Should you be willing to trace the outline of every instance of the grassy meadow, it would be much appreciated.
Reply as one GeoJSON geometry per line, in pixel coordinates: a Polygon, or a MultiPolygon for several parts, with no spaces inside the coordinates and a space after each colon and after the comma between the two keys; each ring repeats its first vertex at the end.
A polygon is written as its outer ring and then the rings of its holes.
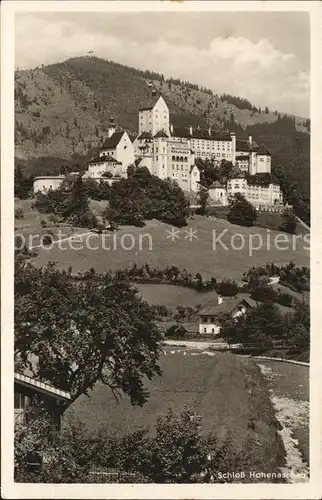
{"type": "MultiPolygon", "coordinates": [[[[247,228],[230,224],[224,220],[194,216],[185,227],[179,229],[173,242],[169,236],[172,226],[155,220],[148,221],[144,227],[122,226],[117,232],[104,235],[92,234],[86,237],[72,248],[66,243],[60,250],[57,244],[51,249],[38,249],[38,253],[33,262],[39,267],[50,261],[56,261],[58,268],[66,269],[70,266],[77,272],[83,272],[93,267],[99,272],[105,272],[111,269],[126,268],[135,264],[140,265],[147,263],[151,266],[163,268],[174,265],[180,268],[185,268],[192,274],[199,272],[203,277],[216,276],[217,280],[227,275],[238,280],[244,271],[251,267],[273,262],[279,266],[293,260],[298,266],[309,265],[309,253],[308,246],[300,237],[296,240],[290,235],[257,227],[247,228]],[[250,241],[252,237],[254,248],[262,241],[261,248],[250,251],[250,241]],[[276,237],[280,238],[277,248],[273,243],[276,237]],[[189,237],[188,230],[194,231],[193,236],[189,237]],[[220,241],[215,242],[216,236],[220,241]],[[101,240],[105,236],[105,243],[101,240]],[[88,248],[89,244],[93,249],[88,248]]],[[[16,223],[19,230],[19,224],[28,225],[31,214],[26,213],[25,219],[16,223]]],[[[38,228],[33,220],[26,230],[31,231],[38,228]]],[[[86,234],[87,230],[78,228],[75,232],[86,234]]]]}
{"type": "Polygon", "coordinates": [[[239,358],[229,353],[217,353],[212,356],[188,354],[185,356],[168,348],[161,357],[160,363],[163,373],[161,377],[157,377],[147,383],[150,394],[148,402],[142,407],[132,407],[125,396],[118,404],[107,387],[98,383],[88,397],[82,395],[67,412],[65,423],[78,420],[85,424],[88,433],[94,434],[105,428],[110,432],[120,435],[142,427],[153,428],[157,415],[165,413],[169,406],[179,412],[186,404],[197,414],[203,417],[202,431],[216,433],[219,439],[223,439],[230,433],[234,447],[246,458],[248,470],[273,472],[283,459],[284,450],[276,431],[276,423],[266,384],[254,360],[239,358]]]}

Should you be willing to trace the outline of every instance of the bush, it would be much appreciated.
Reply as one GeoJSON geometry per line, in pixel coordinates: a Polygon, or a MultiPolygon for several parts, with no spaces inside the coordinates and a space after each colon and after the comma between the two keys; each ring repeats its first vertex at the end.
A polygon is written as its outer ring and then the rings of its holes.
{"type": "Polygon", "coordinates": [[[24,213],[22,209],[20,208],[19,208],[15,210],[15,214],[14,215],[15,219],[24,219],[24,213]]]}
{"type": "Polygon", "coordinates": [[[216,285],[216,290],[218,294],[225,296],[235,296],[238,292],[238,286],[236,282],[228,278],[224,279],[216,285]]]}
{"type": "Polygon", "coordinates": [[[47,228],[47,221],[43,219],[41,219],[40,222],[40,224],[42,228],[47,228]]]}
{"type": "Polygon", "coordinates": [[[281,292],[279,292],[276,298],[276,302],[286,307],[292,307],[293,300],[292,296],[287,293],[281,292]]]}
{"type": "Polygon", "coordinates": [[[276,302],[277,296],[278,295],[276,291],[270,286],[260,286],[253,288],[253,289],[251,293],[251,298],[259,302],[276,302]]]}
{"type": "Polygon", "coordinates": [[[256,211],[254,207],[246,200],[244,196],[239,193],[237,193],[231,201],[229,206],[230,208],[227,218],[230,223],[240,225],[247,227],[252,227],[256,219],[256,211]]]}
{"type": "Polygon", "coordinates": [[[285,210],[282,215],[282,221],[279,228],[281,232],[282,231],[292,234],[294,234],[296,230],[297,225],[297,221],[296,217],[292,211],[290,210],[285,210]]]}
{"type": "Polygon", "coordinates": [[[59,219],[78,227],[83,227],[94,228],[97,222],[96,218],[89,208],[89,199],[86,185],[80,176],[75,178],[71,176],[67,176],[59,189],[53,191],[51,190],[46,193],[37,193],[33,207],[41,213],[51,214],[51,219],[55,225],[59,219]]]}
{"type": "Polygon", "coordinates": [[[48,246],[52,244],[54,240],[54,235],[50,232],[49,232],[43,236],[42,239],[42,243],[44,246],[48,246]]]}

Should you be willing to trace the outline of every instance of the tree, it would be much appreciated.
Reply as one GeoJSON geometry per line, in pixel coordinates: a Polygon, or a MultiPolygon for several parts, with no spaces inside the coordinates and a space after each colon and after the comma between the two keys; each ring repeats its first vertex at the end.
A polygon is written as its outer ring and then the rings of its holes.
{"type": "Polygon", "coordinates": [[[35,377],[48,382],[56,387],[71,392],[72,402],[81,395],[86,393],[99,381],[109,386],[117,398],[123,393],[129,396],[132,403],[142,405],[149,395],[143,385],[143,377],[151,378],[156,374],[161,374],[158,364],[160,334],[154,323],[153,309],[137,296],[137,292],[124,277],[122,271],[100,275],[91,270],[75,279],[70,268],[69,272],[57,271],[52,263],[43,268],[37,269],[30,264],[19,260],[15,267],[15,354],[25,366],[32,370],[35,377]],[[30,356],[35,357],[36,363],[31,365],[30,356]]]}
{"type": "Polygon", "coordinates": [[[229,207],[230,209],[227,218],[231,223],[248,227],[252,226],[256,219],[256,211],[252,204],[247,201],[245,197],[242,194],[238,193],[231,199],[229,207]]]}
{"type": "Polygon", "coordinates": [[[264,346],[270,346],[273,340],[280,340],[288,337],[289,327],[288,322],[281,312],[280,313],[276,305],[270,302],[265,302],[250,310],[246,314],[233,319],[225,324],[221,331],[221,335],[230,343],[236,342],[241,343],[250,343],[248,342],[260,343],[264,346]]]}
{"type": "Polygon", "coordinates": [[[183,192],[177,184],[170,180],[163,180],[150,174],[149,170],[144,167],[136,169],[129,178],[121,180],[111,186],[110,197],[110,207],[117,213],[117,222],[143,225],[144,221],[155,218],[159,220],[180,226],[186,224],[186,219],[189,214],[189,203],[186,199],[183,192]]]}
{"type": "Polygon", "coordinates": [[[218,472],[224,470],[238,470],[242,464],[242,458],[233,448],[230,434],[219,440],[214,434],[202,434],[202,417],[194,414],[189,408],[185,407],[177,414],[170,408],[165,414],[158,417],[153,434],[149,434],[148,429],[141,429],[120,437],[112,436],[109,429],[105,429],[97,436],[88,436],[85,427],[78,423],[72,423],[64,427],[60,433],[54,430],[45,414],[24,428],[15,428],[15,481],[30,483],[75,483],[108,482],[106,475],[96,481],[90,473],[94,465],[119,472],[113,482],[160,483],[198,483],[232,482],[232,479],[225,480],[218,478],[218,472]],[[32,453],[42,465],[38,468],[28,466],[28,456],[32,453]]]}
{"type": "Polygon", "coordinates": [[[15,197],[22,199],[24,199],[28,198],[28,197],[33,185],[33,179],[24,175],[22,168],[19,164],[15,169],[14,176],[14,193],[15,197]]]}
{"type": "Polygon", "coordinates": [[[50,190],[46,193],[37,193],[34,207],[41,213],[53,214],[63,221],[67,222],[75,226],[92,228],[96,226],[97,222],[96,218],[89,208],[89,200],[87,188],[87,181],[84,182],[80,175],[76,176],[66,176],[59,189],[55,190],[50,190]]]}
{"type": "Polygon", "coordinates": [[[238,286],[236,282],[229,278],[223,278],[222,281],[216,284],[216,290],[218,294],[225,296],[235,296],[238,292],[238,286]]]}
{"type": "Polygon", "coordinates": [[[296,216],[294,215],[293,211],[289,209],[285,209],[282,214],[282,221],[279,228],[282,231],[292,234],[294,234],[296,230],[297,222],[296,216]]]}
{"type": "Polygon", "coordinates": [[[201,206],[197,209],[196,213],[198,213],[201,215],[206,215],[208,211],[208,196],[209,198],[208,190],[204,187],[200,185],[199,186],[197,194],[197,203],[201,206]]]}
{"type": "Polygon", "coordinates": [[[269,285],[265,286],[259,284],[257,287],[253,287],[252,291],[251,292],[251,298],[259,302],[273,302],[273,303],[277,301],[277,297],[278,295],[276,291],[270,286],[269,285]]]}

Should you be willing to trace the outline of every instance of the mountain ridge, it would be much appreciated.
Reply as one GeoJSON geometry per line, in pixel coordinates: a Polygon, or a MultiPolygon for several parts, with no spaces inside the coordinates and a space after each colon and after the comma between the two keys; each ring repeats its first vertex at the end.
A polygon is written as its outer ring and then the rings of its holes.
{"type": "MultiPolygon", "coordinates": [[[[232,96],[221,97],[214,94],[208,89],[200,89],[197,85],[173,79],[162,80],[163,76],[156,73],[146,72],[94,57],[72,58],[60,63],[45,66],[40,69],[15,71],[15,84],[16,158],[26,159],[44,156],[57,156],[67,158],[74,154],[86,155],[88,150],[99,147],[107,132],[109,118],[113,116],[120,127],[126,129],[131,133],[137,132],[138,110],[150,91],[149,83],[162,93],[169,106],[172,122],[176,125],[210,126],[220,129],[228,128],[234,124],[244,130],[248,127],[262,123],[275,123],[280,115],[277,111],[271,112],[267,110],[261,112],[247,100],[232,96]],[[234,102],[239,103],[240,107],[235,106],[234,102]]],[[[307,120],[296,116],[295,121],[297,130],[305,133],[307,120]]]]}
{"type": "Polygon", "coordinates": [[[302,198],[308,206],[310,191],[310,121],[304,118],[256,108],[246,99],[225,94],[219,97],[210,90],[192,83],[171,78],[166,80],[161,74],[140,70],[94,57],[84,56],[30,70],[23,70],[15,72],[15,165],[20,164],[28,176],[58,174],[63,166],[73,166],[85,169],[88,159],[94,155],[107,137],[109,119],[113,117],[118,125],[134,134],[138,129],[138,110],[149,94],[152,86],[163,95],[169,107],[172,124],[181,126],[206,127],[211,126],[216,129],[233,131],[241,138],[247,138],[250,133],[258,143],[263,142],[271,152],[273,173],[278,177],[289,203],[302,198]]]}

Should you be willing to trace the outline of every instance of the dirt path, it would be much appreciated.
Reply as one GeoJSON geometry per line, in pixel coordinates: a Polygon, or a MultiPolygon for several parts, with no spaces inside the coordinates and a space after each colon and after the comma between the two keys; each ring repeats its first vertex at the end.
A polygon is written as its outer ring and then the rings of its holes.
{"type": "MultiPolygon", "coordinates": [[[[77,240],[82,238],[90,234],[95,234],[90,231],[89,232],[78,234],[74,234],[68,237],[57,240],[52,241],[51,245],[57,244],[66,241],[77,240]]],[[[46,246],[42,244],[38,244],[30,247],[30,250],[37,248],[42,248],[47,249],[47,247],[46,246]]]]}

